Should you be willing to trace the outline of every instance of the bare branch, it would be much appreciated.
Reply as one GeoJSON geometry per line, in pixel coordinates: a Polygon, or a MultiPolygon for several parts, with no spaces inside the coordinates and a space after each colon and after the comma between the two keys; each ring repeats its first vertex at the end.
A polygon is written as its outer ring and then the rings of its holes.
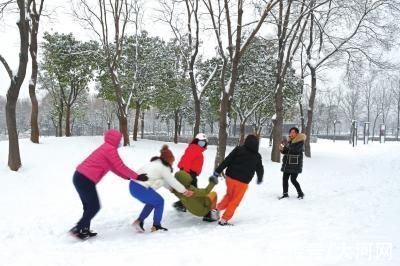
{"type": "Polygon", "coordinates": [[[8,74],[10,79],[12,80],[13,78],[13,74],[11,69],[4,57],[1,54],[0,56],[0,62],[2,63],[6,70],[8,74]]]}
{"type": "Polygon", "coordinates": [[[270,1],[265,8],[263,13],[258,21],[258,23],[257,25],[248,38],[244,44],[240,49],[240,52],[239,57],[243,56],[244,53],[247,48],[255,36],[258,32],[265,20],[268,14],[270,14],[270,13],[272,9],[278,2],[278,0],[270,0],[270,1]]]}

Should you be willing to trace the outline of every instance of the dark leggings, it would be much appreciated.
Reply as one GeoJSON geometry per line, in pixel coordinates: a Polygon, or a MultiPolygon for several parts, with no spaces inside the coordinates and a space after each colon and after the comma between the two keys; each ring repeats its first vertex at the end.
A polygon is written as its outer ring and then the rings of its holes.
{"type": "Polygon", "coordinates": [[[97,192],[95,183],[94,183],[85,176],[80,173],[76,171],[73,177],[73,183],[77,191],[82,202],[83,208],[83,213],[82,218],[78,221],[77,225],[78,229],[90,228],[90,222],[100,209],[100,204],[97,192]]]}
{"type": "Polygon", "coordinates": [[[301,189],[300,185],[297,181],[298,174],[290,173],[283,173],[283,193],[286,194],[288,193],[288,181],[290,176],[291,183],[295,186],[295,187],[299,195],[302,195],[303,193],[301,189]]]}

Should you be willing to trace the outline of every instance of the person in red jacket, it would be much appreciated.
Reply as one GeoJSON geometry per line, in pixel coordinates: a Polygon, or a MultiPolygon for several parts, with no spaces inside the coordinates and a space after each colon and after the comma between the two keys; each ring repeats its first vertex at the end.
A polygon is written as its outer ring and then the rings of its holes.
{"type": "Polygon", "coordinates": [[[98,234],[90,230],[90,225],[91,221],[100,209],[100,204],[96,188],[96,184],[110,171],[127,180],[136,179],[136,180],[147,181],[148,179],[146,174],[139,175],[124,164],[119,155],[117,149],[119,146],[123,135],[117,130],[109,130],[105,132],[104,139],[104,143],[91,154],[77,167],[73,177],[73,183],[78,193],[83,205],[83,213],[82,217],[78,222],[70,231],[71,234],[82,240],[92,237],[98,234]]]}
{"type": "MultiPolygon", "coordinates": [[[[187,172],[192,178],[191,186],[192,185],[197,188],[197,178],[201,173],[204,161],[203,152],[207,149],[208,141],[207,136],[203,133],[198,133],[186,149],[178,164],[178,168],[183,171],[187,172]]],[[[186,212],[186,209],[181,202],[182,201],[178,201],[173,204],[173,207],[179,211],[186,212]]]]}

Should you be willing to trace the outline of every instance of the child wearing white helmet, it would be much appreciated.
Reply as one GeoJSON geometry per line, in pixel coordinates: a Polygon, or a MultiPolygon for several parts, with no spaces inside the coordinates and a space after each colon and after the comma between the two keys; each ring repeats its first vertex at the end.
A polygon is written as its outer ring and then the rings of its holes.
{"type": "MultiPolygon", "coordinates": [[[[201,173],[204,161],[203,153],[206,149],[208,144],[208,140],[206,134],[202,133],[198,133],[186,149],[178,164],[178,168],[183,171],[187,173],[192,177],[192,181],[191,185],[197,188],[197,178],[201,173]]],[[[180,201],[176,201],[173,205],[177,210],[186,212],[186,210],[180,201]]]]}

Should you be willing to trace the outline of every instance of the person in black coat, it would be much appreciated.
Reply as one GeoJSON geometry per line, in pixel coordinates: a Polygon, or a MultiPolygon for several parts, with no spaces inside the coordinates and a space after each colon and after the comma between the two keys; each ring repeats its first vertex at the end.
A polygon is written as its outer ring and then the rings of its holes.
{"type": "Polygon", "coordinates": [[[218,176],[226,167],[227,169],[225,173],[226,176],[227,192],[220,203],[217,206],[218,211],[226,210],[219,221],[219,225],[230,225],[228,222],[232,217],[236,209],[239,205],[247,189],[248,185],[252,179],[255,173],[257,173],[257,184],[261,184],[263,180],[263,175],[264,171],[261,156],[258,151],[259,147],[259,139],[254,135],[248,135],[245,140],[244,144],[235,148],[231,152],[217,168],[215,169],[214,176],[218,176]]]}
{"type": "Polygon", "coordinates": [[[288,182],[289,178],[296,189],[298,194],[298,198],[301,199],[305,196],[302,190],[300,185],[297,180],[298,174],[302,173],[303,161],[303,149],[306,138],[306,134],[299,133],[299,128],[294,127],[289,130],[289,142],[280,144],[280,150],[283,155],[284,153],[281,170],[283,173],[283,195],[278,199],[281,199],[289,197],[288,192],[288,182]]]}

